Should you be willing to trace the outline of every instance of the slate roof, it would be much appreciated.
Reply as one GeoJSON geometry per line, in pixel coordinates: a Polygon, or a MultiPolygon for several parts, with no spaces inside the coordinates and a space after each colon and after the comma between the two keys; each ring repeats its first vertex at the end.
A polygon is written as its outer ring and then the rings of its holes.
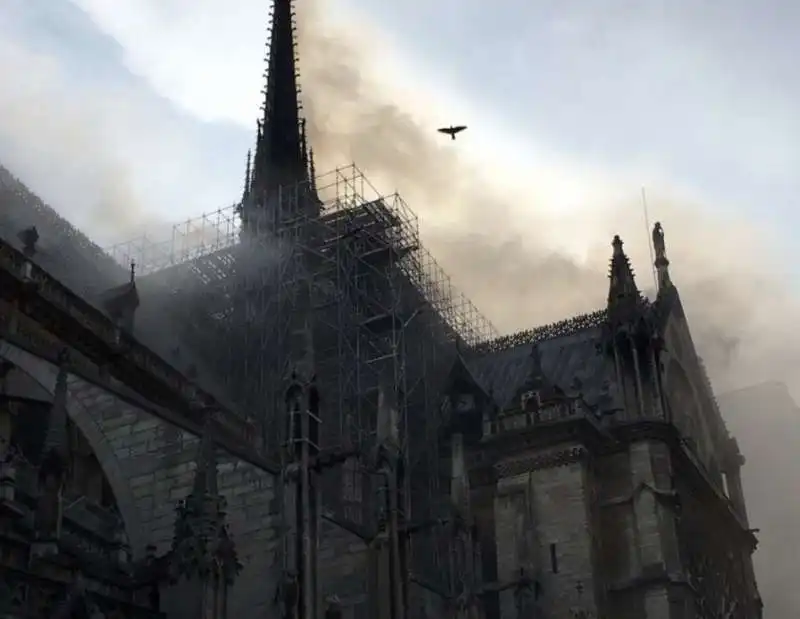
{"type": "MultiPolygon", "coordinates": [[[[580,393],[591,406],[603,397],[605,386],[613,382],[613,367],[597,350],[606,316],[605,309],[560,322],[499,338],[465,353],[465,363],[479,384],[487,393],[491,392],[501,408],[509,404],[531,372],[533,361],[531,353],[534,346],[538,347],[542,368],[546,379],[569,395],[580,393]]],[[[36,261],[55,276],[82,295],[97,302],[102,292],[124,283],[130,275],[84,235],[46,205],[0,165],[0,235],[19,248],[20,243],[16,235],[24,227],[35,225],[40,232],[36,261]]],[[[155,298],[149,298],[137,312],[136,334],[162,356],[181,366],[189,364],[178,362],[172,354],[179,342],[170,328],[168,314],[155,298]]],[[[193,357],[194,366],[202,375],[201,380],[208,389],[214,383],[193,357]]]]}
{"type": "Polygon", "coordinates": [[[614,381],[613,364],[601,352],[602,325],[591,322],[580,324],[571,332],[556,329],[552,337],[538,338],[522,338],[522,343],[468,357],[466,362],[475,378],[482,388],[492,395],[501,409],[507,407],[535,368],[534,348],[537,349],[543,375],[548,382],[564,391],[568,395],[581,395],[589,405],[598,404],[606,395],[609,386],[614,381]]]}
{"type": "MultiPolygon", "coordinates": [[[[130,271],[118,264],[98,246],[38,197],[0,164],[0,237],[17,249],[23,249],[18,233],[29,226],[35,226],[39,234],[34,262],[98,309],[106,313],[108,309],[103,301],[130,288],[130,271]]],[[[182,341],[178,336],[173,317],[166,311],[165,302],[172,300],[159,290],[146,289],[142,295],[142,304],[136,312],[134,333],[141,342],[184,373],[189,374],[192,367],[198,372],[197,378],[205,390],[212,392],[218,400],[224,400],[227,406],[234,408],[224,397],[224,392],[197,358],[185,350],[179,359],[172,352],[181,347],[182,341]]]]}
{"type": "Polygon", "coordinates": [[[67,286],[90,301],[104,290],[123,283],[128,279],[128,272],[105,253],[85,235],[43,202],[7,170],[0,165],[0,237],[18,249],[22,249],[18,233],[28,227],[35,226],[39,234],[35,261],[67,286]]]}

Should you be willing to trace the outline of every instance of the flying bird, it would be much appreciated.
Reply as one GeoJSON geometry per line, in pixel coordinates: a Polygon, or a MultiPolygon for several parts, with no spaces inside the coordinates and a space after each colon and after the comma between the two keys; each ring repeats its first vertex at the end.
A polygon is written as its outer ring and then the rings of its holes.
{"type": "Polygon", "coordinates": [[[438,132],[450,135],[451,139],[455,140],[457,134],[463,131],[468,128],[465,126],[452,126],[448,127],[439,128],[438,132]]]}

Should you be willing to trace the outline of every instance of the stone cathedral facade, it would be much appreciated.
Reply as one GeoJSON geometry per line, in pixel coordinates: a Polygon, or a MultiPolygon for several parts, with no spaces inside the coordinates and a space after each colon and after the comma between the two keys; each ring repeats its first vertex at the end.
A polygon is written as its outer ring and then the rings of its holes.
{"type": "MultiPolygon", "coordinates": [[[[744,458],[726,428],[692,340],[677,288],[670,279],[662,228],[657,224],[653,232],[659,293],[652,303],[641,296],[620,239],[614,238],[607,308],[599,312],[490,343],[487,352],[462,356],[447,401],[458,441],[465,447],[471,506],[486,581],[508,582],[525,573],[536,585],[529,603],[542,617],[687,618],[760,618],[761,606],[751,560],[757,542],[749,525],[740,474],[744,458]]],[[[508,591],[482,596],[490,617],[519,616],[519,597],[508,591]]]]}
{"type": "MultiPolygon", "coordinates": [[[[745,460],[722,419],[670,273],[663,231],[658,223],[652,233],[659,287],[656,299],[646,299],[639,291],[621,239],[613,239],[607,304],[596,312],[540,328],[475,343],[453,336],[443,346],[443,370],[430,379],[434,405],[421,413],[436,418],[437,497],[443,505],[423,543],[410,544],[411,518],[393,525],[406,536],[389,562],[382,524],[369,536],[322,511],[315,580],[321,593],[317,606],[303,616],[354,619],[569,619],[760,619],[762,610],[751,559],[757,541],[750,526],[739,473],[745,460]]],[[[145,293],[146,282],[123,270],[0,167],[0,618],[219,619],[238,617],[299,619],[291,577],[274,568],[285,525],[278,501],[286,485],[285,470],[264,445],[250,416],[232,414],[223,400],[212,394],[205,375],[145,343],[153,318],[165,321],[176,308],[157,304],[145,293]]],[[[241,211],[244,232],[271,217],[250,196],[301,183],[314,192],[313,164],[298,107],[291,0],[275,0],[266,106],[241,211]]],[[[379,436],[399,437],[396,415],[386,414],[386,393],[382,390],[374,410],[379,436]]],[[[365,488],[350,486],[348,500],[366,513],[365,488]]],[[[174,322],[157,333],[163,345],[179,330],[174,322]]],[[[320,369],[319,384],[324,399],[326,374],[320,369]]]]}

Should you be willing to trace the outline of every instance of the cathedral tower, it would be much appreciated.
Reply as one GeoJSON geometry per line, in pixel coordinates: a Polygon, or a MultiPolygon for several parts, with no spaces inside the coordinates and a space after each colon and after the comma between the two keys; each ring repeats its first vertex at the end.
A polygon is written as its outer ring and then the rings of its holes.
{"type": "Polygon", "coordinates": [[[274,0],[268,52],[268,66],[262,117],[258,122],[254,157],[248,159],[245,188],[241,208],[244,233],[253,235],[273,230],[296,210],[312,214],[318,206],[313,187],[313,166],[306,139],[305,121],[302,117],[298,88],[293,0],[274,0]]]}

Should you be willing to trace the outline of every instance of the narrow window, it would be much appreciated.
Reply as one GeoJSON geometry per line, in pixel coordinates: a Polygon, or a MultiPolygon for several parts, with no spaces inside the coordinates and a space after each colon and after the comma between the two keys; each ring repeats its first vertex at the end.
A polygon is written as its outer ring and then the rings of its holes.
{"type": "Polygon", "coordinates": [[[556,545],[555,543],[550,543],[550,553],[551,569],[553,573],[558,573],[558,561],[556,545]]]}

